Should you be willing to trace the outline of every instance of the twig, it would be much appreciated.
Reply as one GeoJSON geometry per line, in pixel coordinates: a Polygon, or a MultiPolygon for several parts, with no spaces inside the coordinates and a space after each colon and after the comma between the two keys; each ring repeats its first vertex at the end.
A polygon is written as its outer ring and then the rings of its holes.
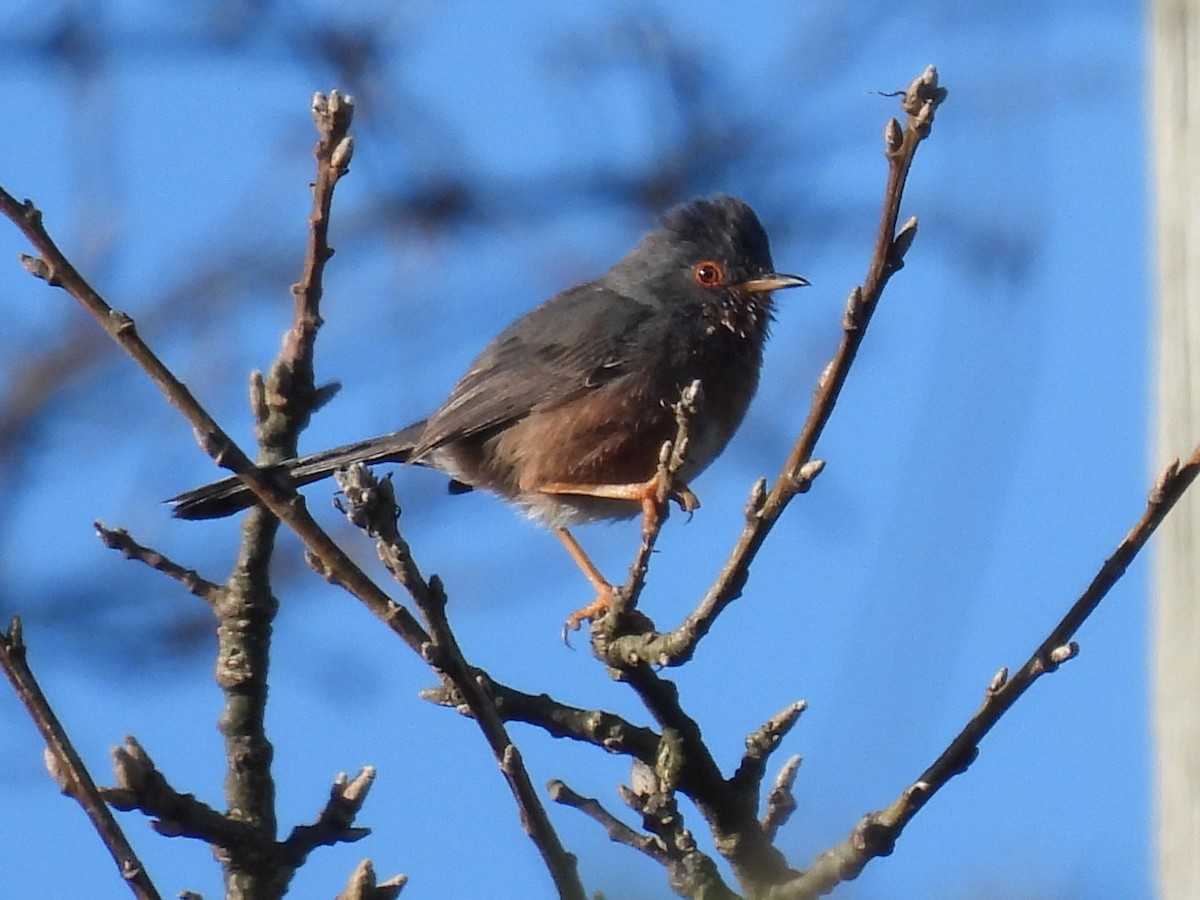
{"type": "Polygon", "coordinates": [[[252,464],[247,456],[205,410],[181,381],[165,366],[138,335],[132,318],[111,308],[70,263],[44,229],[39,211],[30,202],[20,203],[0,187],[0,212],[12,221],[38,250],[40,257],[23,257],[27,269],[33,274],[66,291],[86,309],[159,388],[167,400],[183,414],[193,426],[203,449],[220,465],[239,475],[260,501],[295,532],[313,556],[319,560],[323,575],[355,596],[417,652],[428,642],[428,636],[410,613],[386,595],[334,542],[308,513],[303,500],[291,487],[281,484],[252,464]]]}
{"type": "Polygon", "coordinates": [[[803,701],[796,701],[772,717],[758,729],[750,734],[745,741],[747,749],[738,768],[730,781],[742,790],[758,792],[770,757],[797,722],[808,705],[803,701]]]}
{"type": "Polygon", "coordinates": [[[578,810],[599,824],[613,842],[628,846],[646,855],[666,868],[671,889],[682,896],[701,898],[705,900],[741,900],[725,883],[712,858],[698,850],[672,803],[669,791],[657,793],[653,797],[642,791],[621,787],[621,794],[627,804],[641,814],[652,833],[642,834],[620,821],[596,799],[582,796],[556,778],[548,786],[551,797],[555,802],[578,810]],[[656,801],[665,801],[667,805],[655,807],[656,801]]]}
{"type": "Polygon", "coordinates": [[[785,763],[778,774],[774,784],[766,799],[766,807],[761,823],[764,832],[773,842],[779,830],[790,818],[797,808],[797,803],[793,792],[793,788],[802,760],[799,755],[793,755],[785,763]]]}
{"type": "MultiPolygon", "coordinates": [[[[662,445],[656,476],[660,494],[657,499],[658,513],[643,530],[641,543],[630,568],[626,583],[616,592],[611,609],[611,617],[605,617],[604,622],[619,623],[637,606],[657,539],[666,520],[669,509],[669,499],[673,492],[675,476],[687,460],[690,424],[702,402],[702,385],[698,379],[682,390],[679,400],[672,405],[677,427],[675,439],[662,445]]],[[[599,630],[593,627],[593,635],[599,630]]]]}
{"type": "Polygon", "coordinates": [[[292,286],[294,305],[292,324],[284,339],[282,348],[263,386],[261,407],[268,415],[260,418],[258,439],[266,448],[278,450],[282,458],[296,457],[296,439],[308,422],[311,413],[336,393],[336,384],[317,390],[314,381],[314,352],[316,335],[323,322],[320,313],[325,265],[335,252],[328,244],[329,218],[336,184],[347,173],[354,146],[349,130],[354,112],[353,100],[334,90],[327,96],[318,92],[313,98],[312,113],[319,137],[314,153],[317,169],[312,188],[313,198],[305,260],[300,280],[292,286]]]}
{"type": "MultiPolygon", "coordinates": [[[[72,295],[147,374],[168,400],[190,420],[203,448],[218,463],[240,476],[271,512],[296,532],[327,577],[357,597],[418,653],[429,638],[409,612],[393,601],[358,568],[309,515],[302,500],[289,485],[281,484],[253,464],[139,336],[131,318],[112,309],[71,264],[45,230],[39,213],[30,202],[19,203],[0,187],[0,211],[17,225],[40,254],[21,258],[28,271],[72,295]]],[[[221,724],[231,753],[239,759],[238,777],[231,779],[230,809],[256,823],[259,832],[256,850],[268,855],[275,846],[273,788],[266,765],[272,751],[260,728],[262,704],[253,698],[265,696],[266,659],[264,653],[223,653],[217,677],[237,705],[222,715],[221,724]],[[246,690],[246,677],[261,679],[263,691],[246,690]]],[[[288,455],[289,435],[306,417],[286,396],[302,378],[318,318],[313,312],[320,270],[329,252],[316,252],[297,293],[297,308],[307,320],[294,328],[284,346],[283,366],[276,366],[267,382],[255,378],[255,406],[260,438],[279,455],[288,455]]],[[[223,626],[244,626],[257,631],[248,647],[265,648],[264,633],[269,630],[270,606],[246,602],[253,592],[257,597],[270,596],[265,579],[270,542],[262,537],[273,533],[274,521],[261,510],[251,512],[244,527],[260,537],[244,542],[234,582],[256,581],[256,592],[230,591],[217,606],[222,647],[235,647],[237,635],[222,635],[223,626]],[[245,614],[252,608],[265,613],[248,620],[245,614]]],[[[247,870],[231,872],[241,889],[264,877],[276,879],[281,891],[292,872],[264,870],[268,858],[251,852],[247,870]]],[[[348,158],[346,145],[340,140],[331,143],[327,164],[342,172],[348,158]]],[[[320,402],[324,393],[314,388],[308,392],[313,405],[320,402]]],[[[313,237],[311,246],[322,246],[324,238],[313,237]]]]}
{"type": "Polygon", "coordinates": [[[356,827],[353,824],[365,801],[376,774],[375,768],[369,766],[363,768],[352,781],[343,772],[336,778],[330,792],[330,797],[314,824],[296,826],[280,848],[293,869],[298,868],[315,847],[356,842],[370,834],[370,828],[356,827]]]}
{"type": "Polygon", "coordinates": [[[665,740],[663,751],[653,767],[634,761],[631,774],[631,786],[618,785],[618,790],[623,802],[640,815],[644,828],[660,840],[666,851],[668,883],[678,895],[706,900],[741,900],[724,881],[713,859],[698,849],[693,836],[686,826],[675,795],[675,780],[678,774],[677,760],[671,757],[675,748],[668,749],[669,740],[665,740]]]}
{"type": "MultiPolygon", "coordinates": [[[[295,827],[288,839],[279,843],[265,839],[260,824],[219,812],[191,795],[178,792],[167,781],[135,738],[127,737],[123,746],[112,749],[118,787],[101,789],[102,799],[119,810],[137,810],[155,819],[151,827],[163,836],[196,838],[210,844],[218,857],[245,869],[242,857],[255,859],[254,875],[261,879],[258,886],[263,896],[278,896],[283,892],[294,873],[315,847],[354,842],[368,835],[370,830],[353,825],[374,779],[374,768],[366,767],[352,780],[342,773],[335,779],[329,798],[314,824],[295,827]]],[[[251,877],[239,870],[234,874],[243,879],[251,877]]]]}
{"type": "Polygon", "coordinates": [[[587,897],[579,878],[575,857],[563,847],[516,748],[512,741],[480,674],[467,663],[445,615],[446,595],[437,575],[425,580],[397,528],[399,513],[389,479],[380,480],[363,464],[357,464],[334,476],[346,499],[346,512],[351,521],[377,540],[378,555],[397,580],[407,590],[423,616],[431,638],[423,658],[458,690],[495,756],[514,796],[524,828],[541,854],[561,897],[582,900],[587,897]]]}
{"type": "Polygon", "coordinates": [[[1200,444],[1182,466],[1176,459],[1158,477],[1143,514],[1098,571],[1086,589],[1015,675],[1010,678],[1002,669],[987,688],[983,704],[933,764],[888,807],[866,815],[842,843],[822,854],[808,871],[791,886],[796,890],[786,896],[800,898],[821,896],[843,881],[855,878],[872,858],[889,854],[899,834],[918,811],[952,778],[966,771],[976,757],[981,740],[1040,676],[1054,671],[1078,651],[1071,639],[1123,574],[1167,514],[1200,473],[1200,444]]]}
{"type": "Polygon", "coordinates": [[[137,740],[127,735],[124,744],[112,749],[113,763],[117,787],[100,789],[104,800],[113,807],[123,811],[137,810],[154,819],[152,826],[156,832],[168,837],[187,837],[199,839],[217,848],[230,848],[255,846],[260,843],[254,826],[250,823],[228,817],[190,794],[181,793],[172,787],[137,740]]]}
{"type": "MultiPolygon", "coordinates": [[[[271,765],[274,753],[265,728],[272,629],[279,604],[272,590],[270,568],[280,519],[258,506],[244,519],[239,554],[224,597],[213,607],[218,617],[216,679],[224,694],[224,706],[217,722],[225,743],[227,770],[224,786],[230,819],[253,825],[258,840],[250,844],[227,845],[222,861],[229,891],[250,896],[264,894],[267,885],[285,885],[303,858],[284,860],[264,851],[277,841],[276,791],[271,765]]],[[[265,379],[256,371],[251,377],[251,397],[260,464],[275,464],[297,455],[299,436],[321,399],[315,386],[313,361],[316,335],[321,323],[319,309],[325,264],[333,252],[327,243],[329,214],[336,185],[346,169],[353,143],[349,133],[354,104],[335,91],[329,96],[315,94],[312,111],[319,138],[315,153],[316,167],[307,251],[300,281],[293,288],[294,306],[292,324],[265,379]]]]}
{"type": "MultiPolygon", "coordinates": [[[[503,722],[517,721],[537,726],[552,737],[569,739],[594,745],[609,752],[630,756],[649,764],[653,763],[661,737],[652,729],[636,725],[611,712],[574,707],[554,699],[547,694],[533,695],[496,681],[483,671],[477,671],[477,677],[492,700],[496,711],[503,722]]],[[[419,693],[422,698],[439,705],[454,708],[463,715],[472,716],[462,694],[452,683],[446,682],[419,693]]]]}
{"type": "Polygon", "coordinates": [[[28,665],[20,620],[14,616],[7,632],[0,632],[0,664],[19,698],[29,713],[47,746],[47,763],[64,793],[78,802],[89,818],[134,896],[143,900],[159,900],[160,895],[120,828],[66,734],[28,665]]]}
{"type": "Polygon", "coordinates": [[[728,862],[747,895],[755,896],[761,889],[789,880],[794,874],[783,855],[767,838],[756,815],[758,800],[757,790],[733,779],[726,780],[705,742],[699,726],[680,704],[676,685],[660,677],[648,663],[619,670],[619,677],[631,686],[662,728],[663,736],[654,768],[676,789],[693,801],[704,817],[712,833],[715,845],[728,862]]]}
{"type": "Polygon", "coordinates": [[[186,568],[174,562],[159,552],[139,543],[132,538],[125,528],[110,529],[101,522],[96,520],[93,524],[99,538],[107,548],[119,551],[125,558],[139,561],[153,569],[162,573],[183,585],[188,591],[211,605],[216,603],[226,590],[221,586],[205,579],[194,570],[186,568]]]}
{"type": "Polygon", "coordinates": [[[919,143],[929,135],[937,108],[948,94],[938,83],[937,71],[931,65],[906,89],[901,106],[907,117],[904,129],[892,118],[885,131],[885,155],[890,166],[882,213],[873,256],[863,286],[853,289],[844,315],[842,340],[833,358],[820,377],[808,418],[778,477],[751,515],[726,563],[696,609],[673,631],[659,635],[630,635],[613,642],[608,659],[650,659],[664,666],[680,665],[688,660],[726,606],[740,595],[748,577],[750,565],[780,515],[794,496],[806,490],[823,465],[811,456],[831,414],[888,280],[903,266],[904,256],[916,234],[916,219],[911,219],[897,231],[899,211],[906,179],[919,143]]]}
{"type": "Polygon", "coordinates": [[[662,839],[654,835],[642,834],[622,822],[606,809],[598,800],[580,795],[559,779],[554,779],[548,783],[548,792],[552,800],[558,804],[578,810],[599,824],[613,842],[630,847],[648,856],[663,865],[669,864],[670,857],[662,839]]]}
{"type": "Polygon", "coordinates": [[[406,875],[398,875],[384,882],[377,882],[373,866],[369,860],[364,860],[356,868],[349,879],[346,889],[334,900],[395,900],[409,881],[406,875]]]}

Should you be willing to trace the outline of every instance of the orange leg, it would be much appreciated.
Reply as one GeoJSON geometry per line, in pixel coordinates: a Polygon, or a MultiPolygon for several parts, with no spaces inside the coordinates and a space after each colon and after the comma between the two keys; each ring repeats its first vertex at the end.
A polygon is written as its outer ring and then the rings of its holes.
{"type": "Polygon", "coordinates": [[[590,621],[611,606],[613,595],[613,587],[603,576],[575,539],[566,528],[557,528],[555,532],[575,562],[595,589],[597,595],[593,602],[572,613],[566,620],[564,630],[578,630],[584,621],[590,621]]]}
{"type": "MultiPolygon", "coordinates": [[[[568,494],[640,502],[643,514],[643,531],[647,532],[657,525],[659,517],[659,499],[662,489],[661,473],[656,473],[649,481],[621,484],[588,484],[554,483],[537,488],[542,492],[552,494],[568,494]]],[[[680,485],[671,489],[667,496],[676,501],[683,510],[689,513],[700,507],[699,498],[685,485],[680,485]]]]}

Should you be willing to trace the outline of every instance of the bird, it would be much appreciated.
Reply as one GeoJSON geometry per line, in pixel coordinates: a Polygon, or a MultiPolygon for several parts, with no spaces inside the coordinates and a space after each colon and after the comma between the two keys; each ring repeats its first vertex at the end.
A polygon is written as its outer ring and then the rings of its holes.
{"type": "MultiPolygon", "coordinates": [[[[674,406],[685,387],[699,380],[704,398],[689,425],[688,456],[672,480],[670,497],[689,513],[700,505],[689,485],[725,448],[742,421],[757,388],[777,290],[809,285],[804,277],[775,272],[766,231],[753,209],[741,199],[721,194],[687,201],[664,212],[660,224],[602,277],[561,291],[508,326],[478,355],[433,414],[392,433],[292,459],[271,467],[299,488],[355,464],[408,463],[436,469],[449,476],[451,492],[483,489],[516,506],[532,519],[554,531],[594,589],[597,599],[568,616],[564,632],[594,619],[611,604],[613,589],[569,530],[592,521],[651,517],[658,508],[660,452],[678,431],[674,406]]],[[[187,520],[223,517],[255,504],[255,495],[232,476],[172,497],[173,515],[187,520]]]]}

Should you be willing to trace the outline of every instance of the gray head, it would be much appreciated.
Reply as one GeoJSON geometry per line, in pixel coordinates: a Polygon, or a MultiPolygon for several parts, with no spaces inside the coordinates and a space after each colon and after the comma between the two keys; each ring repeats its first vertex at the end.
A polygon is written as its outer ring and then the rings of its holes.
{"type": "Polygon", "coordinates": [[[771,291],[808,284],[804,278],[774,272],[768,237],[752,207],[736,197],[717,195],[709,199],[696,199],[672,208],[662,217],[662,227],[646,235],[639,245],[604,277],[604,284],[646,302],[696,305],[713,312],[725,326],[741,334],[749,329],[763,332],[771,311],[771,291]]]}

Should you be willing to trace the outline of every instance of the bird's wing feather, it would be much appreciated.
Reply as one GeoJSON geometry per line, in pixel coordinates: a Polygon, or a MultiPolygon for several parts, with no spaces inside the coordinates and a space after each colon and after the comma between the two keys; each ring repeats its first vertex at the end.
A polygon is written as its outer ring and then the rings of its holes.
{"type": "Polygon", "coordinates": [[[531,410],[569,401],[624,373],[640,329],[653,313],[652,307],[594,282],[569,289],[536,308],[505,330],[480,354],[454,388],[446,401],[431,417],[413,454],[416,458],[444,444],[524,418],[531,410]]]}

